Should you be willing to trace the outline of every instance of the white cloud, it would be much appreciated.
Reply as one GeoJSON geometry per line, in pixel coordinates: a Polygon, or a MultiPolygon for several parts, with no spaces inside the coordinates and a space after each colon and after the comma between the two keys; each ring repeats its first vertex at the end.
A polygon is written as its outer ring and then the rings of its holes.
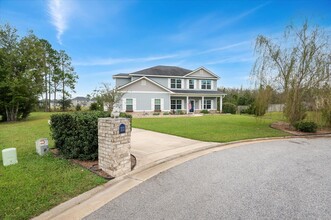
{"type": "Polygon", "coordinates": [[[63,34],[68,28],[68,21],[72,11],[72,1],[68,0],[49,0],[48,5],[48,12],[51,18],[51,23],[55,26],[57,33],[57,37],[56,35],[59,44],[63,44],[61,38],[63,34]]]}

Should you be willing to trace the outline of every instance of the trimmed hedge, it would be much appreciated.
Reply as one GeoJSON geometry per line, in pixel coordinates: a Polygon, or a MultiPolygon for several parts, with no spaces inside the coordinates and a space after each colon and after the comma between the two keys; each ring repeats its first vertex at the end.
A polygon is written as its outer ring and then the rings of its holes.
{"type": "Polygon", "coordinates": [[[98,118],[110,117],[110,113],[106,112],[96,111],[91,112],[83,112],[69,113],[57,114],[51,115],[51,135],[55,142],[55,147],[59,149],[60,153],[66,158],[74,159],[91,160],[97,159],[98,155],[98,118]]]}
{"type": "Polygon", "coordinates": [[[295,126],[296,130],[304,132],[311,132],[315,133],[317,131],[317,127],[318,127],[316,123],[314,122],[305,121],[302,121],[295,123],[294,128],[295,126]]]}
{"type": "Polygon", "coordinates": [[[209,111],[207,110],[201,110],[200,113],[205,114],[209,114],[209,111]]]}
{"type": "Polygon", "coordinates": [[[222,108],[222,113],[228,113],[235,114],[236,112],[236,105],[235,105],[231,103],[223,103],[222,108]]]}

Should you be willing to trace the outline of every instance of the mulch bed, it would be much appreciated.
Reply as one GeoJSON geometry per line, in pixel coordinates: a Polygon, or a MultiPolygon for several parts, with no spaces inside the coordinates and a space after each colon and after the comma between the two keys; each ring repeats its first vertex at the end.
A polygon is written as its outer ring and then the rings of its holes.
{"type": "Polygon", "coordinates": [[[296,136],[316,135],[331,134],[331,130],[327,129],[316,130],[318,131],[314,133],[304,132],[302,132],[295,130],[295,128],[288,123],[284,122],[275,122],[271,124],[270,127],[280,130],[281,130],[296,136]]]}
{"type": "MultiPolygon", "coordinates": [[[[70,159],[68,160],[94,173],[107,180],[115,179],[111,176],[99,168],[98,164],[98,160],[90,161],[86,161],[75,159],[70,159]]],[[[50,149],[50,150],[55,157],[62,157],[58,150],[59,149],[52,148],[54,149],[50,149]]],[[[135,156],[131,154],[131,171],[136,165],[136,158],[135,156]]]]}

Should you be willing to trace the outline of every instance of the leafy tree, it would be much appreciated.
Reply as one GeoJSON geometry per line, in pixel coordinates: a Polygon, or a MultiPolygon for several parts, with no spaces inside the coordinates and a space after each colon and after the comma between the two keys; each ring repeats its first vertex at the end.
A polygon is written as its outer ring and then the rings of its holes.
{"type": "Polygon", "coordinates": [[[0,27],[0,64],[1,62],[0,71],[0,108],[2,111],[0,114],[8,121],[15,121],[20,118],[26,118],[32,109],[33,104],[37,103],[38,97],[42,90],[43,80],[42,74],[40,70],[42,63],[42,56],[41,56],[43,49],[38,38],[31,32],[21,40],[17,34],[17,30],[6,23],[6,25],[0,27]]]}
{"type": "Polygon", "coordinates": [[[70,95],[69,91],[74,91],[76,82],[78,78],[71,63],[71,58],[66,54],[64,50],[60,50],[58,56],[59,56],[60,64],[60,70],[59,72],[58,81],[61,86],[62,99],[61,104],[62,102],[62,111],[65,111],[67,107],[68,106],[64,104],[67,102],[68,97],[70,97],[70,95]]]}
{"type": "Polygon", "coordinates": [[[252,71],[252,75],[255,81],[259,85],[270,85],[276,90],[284,94],[284,98],[285,108],[284,113],[292,125],[304,118],[305,114],[305,107],[303,101],[309,90],[313,88],[319,88],[330,79],[330,73],[329,69],[330,59],[330,45],[329,38],[324,30],[316,26],[311,28],[306,20],[300,29],[297,29],[291,25],[287,27],[282,38],[278,39],[271,39],[261,35],[257,37],[256,41],[255,50],[258,56],[252,71]]]}
{"type": "Polygon", "coordinates": [[[269,85],[265,86],[265,87],[261,85],[258,91],[253,105],[254,107],[254,114],[257,116],[263,116],[266,112],[270,103],[272,94],[272,89],[269,85]]]}

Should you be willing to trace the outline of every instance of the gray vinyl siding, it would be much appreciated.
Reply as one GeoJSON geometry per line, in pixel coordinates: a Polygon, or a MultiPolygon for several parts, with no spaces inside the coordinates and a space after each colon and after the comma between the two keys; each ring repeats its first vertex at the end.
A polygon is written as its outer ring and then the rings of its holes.
{"type": "Polygon", "coordinates": [[[154,77],[149,77],[150,79],[163,86],[167,88],[169,87],[168,84],[168,78],[154,77]]]}
{"type": "Polygon", "coordinates": [[[136,100],[136,111],[152,111],[151,106],[152,108],[152,99],[163,99],[163,110],[165,111],[169,111],[170,109],[170,102],[169,104],[170,99],[170,95],[167,93],[154,93],[156,94],[150,93],[126,93],[123,97],[123,99],[130,98],[135,98],[136,100]]]}
{"type": "Polygon", "coordinates": [[[116,87],[119,87],[124,85],[130,82],[131,81],[128,77],[128,79],[124,78],[117,78],[115,79],[116,83],[116,87]]]}

